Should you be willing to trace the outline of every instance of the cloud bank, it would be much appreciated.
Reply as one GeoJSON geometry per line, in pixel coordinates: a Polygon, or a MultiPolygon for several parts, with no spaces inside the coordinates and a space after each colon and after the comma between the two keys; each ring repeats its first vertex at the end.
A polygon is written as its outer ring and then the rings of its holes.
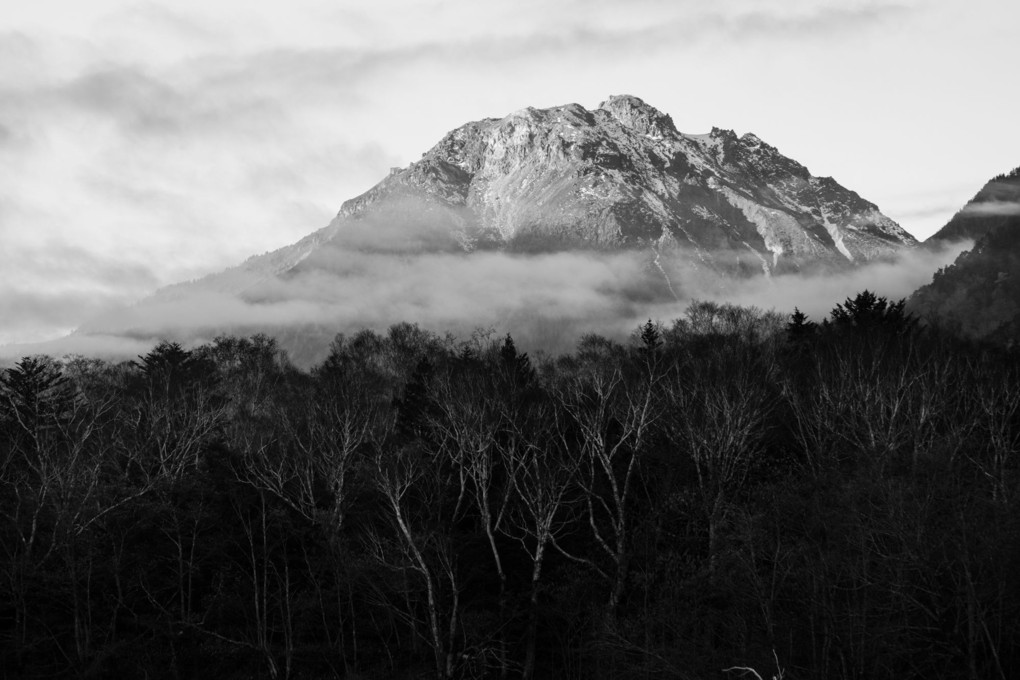
{"type": "MultiPolygon", "coordinates": [[[[836,304],[866,288],[895,300],[906,296],[930,280],[935,269],[952,261],[968,244],[958,244],[940,251],[917,249],[902,252],[895,260],[871,263],[849,270],[732,279],[692,265],[695,259],[676,254],[665,260],[668,282],[650,252],[638,250],[608,253],[573,251],[524,256],[500,251],[404,253],[375,248],[373,252],[328,244],[283,276],[269,276],[239,293],[216,289],[216,280],[201,282],[101,316],[78,333],[53,344],[36,347],[33,352],[98,354],[115,358],[131,358],[161,339],[174,339],[197,345],[218,335],[263,332],[278,336],[299,365],[308,366],[322,360],[330,339],[338,332],[351,333],[367,328],[380,331],[397,322],[412,322],[439,333],[449,332],[463,338],[479,327],[512,334],[524,348],[554,353],[572,350],[580,336],[591,331],[622,340],[649,317],[666,322],[679,317],[693,300],[713,300],[791,313],[796,306],[816,320],[822,320],[836,304]]],[[[20,347],[3,350],[8,358],[26,350],[20,347]]]]}
{"type": "Polygon", "coordinates": [[[966,215],[997,216],[1009,216],[1020,215],[1020,202],[1010,201],[996,201],[978,202],[968,204],[961,212],[966,215]]]}

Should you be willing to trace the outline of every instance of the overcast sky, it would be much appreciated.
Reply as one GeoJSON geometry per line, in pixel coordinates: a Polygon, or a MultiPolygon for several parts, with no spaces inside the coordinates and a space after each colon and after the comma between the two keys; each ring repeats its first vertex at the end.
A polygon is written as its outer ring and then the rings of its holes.
{"type": "Polygon", "coordinates": [[[203,275],[296,240],[328,223],[343,201],[370,188],[393,166],[407,166],[455,126],[519,109],[578,102],[592,109],[609,94],[634,94],[671,115],[680,131],[700,134],[715,126],[755,133],[819,175],[829,175],[873,202],[921,240],[941,226],[989,177],[1020,165],[1020,136],[1015,48],[1020,4],[1011,0],[468,0],[338,2],[334,0],[129,2],[122,0],[35,0],[6,8],[0,17],[0,343],[57,337],[110,306],[131,302],[166,284],[203,275]]]}

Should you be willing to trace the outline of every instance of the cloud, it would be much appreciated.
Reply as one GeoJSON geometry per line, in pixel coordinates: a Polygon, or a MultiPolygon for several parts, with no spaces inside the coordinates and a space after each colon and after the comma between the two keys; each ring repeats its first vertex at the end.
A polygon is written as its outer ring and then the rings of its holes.
{"type": "Polygon", "coordinates": [[[748,253],[713,253],[714,268],[705,268],[695,254],[673,251],[663,254],[664,270],[656,266],[654,253],[644,250],[612,251],[571,250],[532,255],[485,249],[464,253],[449,227],[460,222],[470,237],[470,216],[466,209],[438,208],[435,200],[410,196],[381,205],[362,218],[346,220],[323,232],[317,245],[311,241],[253,260],[240,269],[173,289],[128,308],[113,310],[87,324],[75,337],[104,336],[107,349],[115,336],[125,338],[133,353],[139,341],[171,338],[193,343],[211,340],[215,335],[266,332],[284,338],[296,361],[304,367],[322,359],[330,338],[337,332],[351,333],[366,328],[380,330],[402,321],[418,323],[431,330],[465,336],[478,327],[512,333],[523,347],[557,353],[571,350],[582,333],[594,332],[622,339],[649,317],[668,321],[680,316],[691,301],[706,299],[776,310],[788,315],[796,306],[816,319],[824,318],[834,305],[866,288],[893,299],[909,296],[969,243],[940,251],[909,249],[893,259],[849,268],[773,276],[734,276],[732,272],[748,253]]]}
{"type": "Polygon", "coordinates": [[[132,360],[136,357],[147,353],[155,344],[149,339],[135,339],[122,336],[97,335],[84,336],[71,335],[43,342],[0,345],[0,368],[7,364],[12,364],[22,357],[42,354],[57,358],[61,358],[71,355],[79,355],[116,361],[132,360]]]}
{"type": "Polygon", "coordinates": [[[960,212],[965,215],[994,216],[1011,216],[1020,215],[1020,202],[1016,201],[1005,201],[995,200],[991,201],[970,203],[960,212]]]}
{"type": "Polygon", "coordinates": [[[716,38],[785,37],[793,33],[816,38],[830,31],[851,32],[868,23],[882,21],[906,11],[907,4],[887,2],[842,3],[828,2],[755,3],[719,2],[705,10],[702,3],[648,1],[636,10],[628,3],[532,3],[548,21],[535,22],[536,12],[521,11],[520,3],[476,3],[464,2],[400,5],[401,22],[374,11],[341,11],[327,27],[316,27],[308,41],[295,40],[296,35],[275,36],[272,25],[279,24],[286,30],[313,28],[256,3],[246,21],[225,22],[219,12],[196,6],[172,11],[154,4],[129,7],[104,19],[104,35],[114,44],[128,34],[149,47],[139,60],[107,53],[94,44],[71,79],[58,78],[50,93],[50,105],[72,104],[100,115],[116,117],[139,133],[192,133],[206,125],[217,127],[263,113],[271,116],[300,102],[329,99],[331,104],[359,110],[371,102],[380,77],[397,72],[424,73],[435,61],[452,70],[479,72],[487,65],[527,60],[540,61],[562,54],[599,54],[601,61],[661,48],[687,49],[695,42],[716,38]],[[381,33],[385,40],[365,42],[324,38],[338,21],[373,27],[364,33],[381,33]],[[262,39],[240,49],[222,49],[239,41],[243,31],[262,39]],[[184,35],[198,50],[188,57],[175,50],[184,35]]]}
{"type": "Polygon", "coordinates": [[[322,359],[329,339],[337,332],[351,333],[366,328],[380,331],[399,321],[414,322],[439,333],[448,331],[465,338],[476,327],[512,333],[524,348],[558,352],[570,351],[583,333],[595,332],[622,340],[648,317],[668,321],[680,317],[688,304],[696,299],[730,302],[790,314],[795,306],[820,321],[836,304],[866,288],[894,300],[908,296],[968,244],[962,244],[939,253],[919,249],[903,253],[897,260],[872,263],[848,271],[731,280],[690,273],[673,281],[681,299],[674,298],[645,252],[604,253],[566,252],[527,256],[499,252],[435,253],[411,256],[389,253],[350,253],[334,260],[330,269],[314,268],[284,279],[272,278],[238,295],[195,287],[177,296],[156,299],[108,314],[60,346],[64,351],[81,352],[102,339],[104,351],[112,352],[118,337],[125,340],[122,356],[133,356],[140,344],[171,337],[189,342],[205,342],[220,334],[266,332],[283,337],[300,365],[308,365],[322,359]]]}
{"type": "Polygon", "coordinates": [[[936,205],[929,205],[918,207],[898,210],[896,213],[898,220],[907,221],[929,218],[942,218],[944,222],[959,209],[959,203],[950,204],[945,203],[936,205]]]}
{"type": "Polygon", "coordinates": [[[381,330],[400,321],[417,322],[438,332],[447,331],[465,334],[477,327],[496,327],[502,331],[512,331],[526,343],[544,344],[550,333],[543,326],[554,326],[556,335],[569,336],[565,344],[546,349],[566,350],[583,331],[623,334],[642,315],[642,300],[649,300],[649,291],[664,288],[655,278],[643,253],[604,254],[586,253],[559,253],[536,256],[519,256],[498,252],[478,252],[471,254],[435,253],[408,257],[389,253],[350,253],[327,271],[317,268],[288,278],[267,280],[240,296],[196,287],[174,296],[159,298],[111,313],[91,323],[83,337],[94,334],[140,338],[172,337],[193,340],[246,329],[279,333],[306,325],[327,326],[333,332],[351,332],[366,328],[381,330]]]}
{"type": "Polygon", "coordinates": [[[870,262],[858,267],[837,272],[820,272],[806,275],[786,274],[762,281],[744,281],[735,286],[731,294],[723,296],[711,296],[716,299],[743,305],[753,305],[766,309],[774,308],[789,314],[795,306],[818,322],[824,319],[835,305],[866,289],[893,300],[909,297],[918,288],[931,282],[934,273],[940,268],[953,262],[959,254],[973,245],[969,240],[934,249],[922,248],[901,251],[896,257],[888,260],[870,262]]]}
{"type": "MultiPolygon", "coordinates": [[[[812,0],[773,2],[734,0],[713,3],[667,0],[646,0],[633,2],[576,0],[552,3],[535,1],[527,2],[497,2],[489,3],[453,2],[423,3],[402,7],[405,19],[391,32],[399,38],[376,55],[388,54],[393,58],[443,54],[450,57],[462,57],[466,53],[485,59],[512,59],[526,53],[543,59],[551,52],[608,49],[617,57],[621,50],[670,48],[717,38],[787,38],[794,34],[821,39],[825,34],[854,32],[867,25],[894,19],[913,8],[913,2],[841,2],[812,0]],[[420,30],[429,25],[433,30],[420,30]]],[[[379,20],[377,16],[366,15],[366,23],[379,20]]]]}
{"type": "Polygon", "coordinates": [[[100,255],[73,245],[45,242],[36,245],[12,244],[0,256],[0,262],[4,275],[0,282],[0,343],[42,340],[57,333],[66,333],[85,320],[136,299],[135,291],[149,289],[157,285],[157,278],[148,265],[107,255],[100,255]]]}
{"type": "Polygon", "coordinates": [[[66,320],[82,314],[92,316],[108,311],[116,304],[104,296],[98,296],[91,292],[64,291],[57,293],[42,293],[24,289],[13,289],[6,287],[0,288],[0,344],[37,340],[42,341],[52,334],[52,329],[56,328],[66,334],[73,330],[73,326],[67,325],[66,320]]]}
{"type": "Polygon", "coordinates": [[[327,223],[343,200],[367,188],[364,177],[379,177],[399,161],[376,141],[362,141],[354,128],[339,137],[325,131],[338,126],[324,112],[338,113],[337,105],[287,105],[287,101],[300,101],[296,90],[287,90],[287,74],[279,74],[277,83],[235,82],[220,88],[208,82],[215,74],[153,69],[138,65],[86,65],[84,72],[65,79],[42,70],[36,83],[20,84],[0,78],[0,231],[6,246],[0,254],[0,287],[7,297],[22,296],[20,304],[10,303],[3,319],[2,340],[33,339],[66,332],[109,304],[141,298],[159,286],[227,267],[252,253],[283,245],[327,223]],[[148,276],[122,275],[133,263],[146,262],[148,276]],[[76,287],[107,301],[82,305],[76,287]],[[106,292],[110,278],[117,280],[118,293],[106,292]],[[70,264],[64,269],[50,265],[54,257],[70,264]],[[58,298],[66,293],[74,303],[62,304],[58,298]],[[64,247],[75,250],[78,258],[60,250],[64,247]]]}
{"type": "Polygon", "coordinates": [[[301,92],[328,82],[347,85],[376,81],[382,74],[410,69],[421,73],[437,62],[455,72],[480,72],[484,67],[521,61],[544,62],[557,57],[586,55],[598,62],[665,51],[690,51],[707,41],[756,39],[785,40],[794,37],[820,41],[833,34],[849,34],[896,19],[912,11],[912,5],[902,2],[860,2],[716,3],[712,4],[650,0],[642,3],[534,2],[475,3],[471,2],[418,3],[400,8],[402,20],[396,24],[387,16],[384,30],[378,13],[364,13],[359,20],[389,38],[376,45],[367,44],[352,48],[327,43],[305,47],[277,47],[223,60],[205,61],[206,67],[219,72],[214,82],[228,86],[234,82],[277,81],[301,92]]]}

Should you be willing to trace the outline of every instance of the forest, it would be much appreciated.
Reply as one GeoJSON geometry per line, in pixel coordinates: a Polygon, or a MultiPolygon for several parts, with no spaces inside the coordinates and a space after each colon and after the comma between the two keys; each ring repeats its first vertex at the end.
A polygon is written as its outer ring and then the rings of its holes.
{"type": "Polygon", "coordinates": [[[327,360],[307,371],[295,368],[270,336],[226,337],[189,349],[166,341],[133,362],[26,357],[0,375],[0,678],[328,678],[797,679],[1017,678],[1020,667],[1020,352],[963,339],[912,318],[903,305],[866,291],[837,305],[823,321],[701,301],[672,323],[645,323],[625,343],[587,334],[569,355],[527,355],[508,337],[481,330],[466,339],[439,335],[408,323],[334,338],[327,360]]]}

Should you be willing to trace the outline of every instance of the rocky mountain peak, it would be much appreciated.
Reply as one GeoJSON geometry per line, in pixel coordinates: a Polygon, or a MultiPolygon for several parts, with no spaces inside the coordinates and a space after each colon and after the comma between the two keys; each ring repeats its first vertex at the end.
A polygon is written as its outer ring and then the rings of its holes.
{"type": "Polygon", "coordinates": [[[492,247],[527,251],[572,248],[671,248],[695,254],[698,265],[737,260],[767,273],[812,262],[854,263],[882,256],[917,242],[873,205],[829,178],[814,178],[806,168],[750,132],[739,137],[734,131],[716,127],[704,135],[679,133],[670,116],[632,95],[613,95],[592,111],[576,103],[542,109],[526,107],[502,117],[469,122],[450,132],[418,161],[391,175],[367,193],[345,204],[337,220],[356,219],[380,203],[412,197],[430,204],[429,214],[447,214],[453,242],[468,250],[492,247]]]}
{"type": "Polygon", "coordinates": [[[632,95],[615,95],[590,110],[576,103],[544,108],[525,107],[503,116],[468,122],[448,133],[416,162],[392,172],[367,192],[346,202],[331,225],[282,250],[252,259],[242,269],[259,277],[322,260],[313,254],[322,249],[391,252],[503,250],[520,253],[544,253],[568,250],[626,250],[647,252],[655,268],[690,267],[726,274],[773,273],[817,266],[851,266],[916,245],[916,240],[869,202],[830,178],[818,178],[754,134],[713,127],[707,135],[678,132],[670,116],[632,95]]]}
{"type": "Polygon", "coordinates": [[[598,110],[607,112],[623,126],[631,129],[640,134],[650,135],[656,137],[665,137],[678,132],[670,116],[649,105],[639,98],[631,95],[612,95],[598,106],[598,110]]]}

